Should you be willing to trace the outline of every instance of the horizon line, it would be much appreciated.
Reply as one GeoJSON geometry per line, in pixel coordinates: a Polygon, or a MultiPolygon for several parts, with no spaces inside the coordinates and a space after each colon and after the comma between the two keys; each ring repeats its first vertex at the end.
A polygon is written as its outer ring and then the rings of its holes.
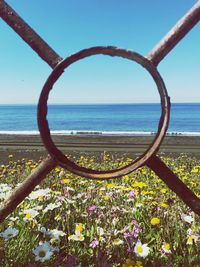
{"type": "MultiPolygon", "coordinates": [[[[83,103],[79,102],[74,102],[70,103],[48,103],[48,105],[103,105],[110,104],[108,105],[127,104],[162,104],[159,102],[93,102],[95,103],[87,102],[83,103]]],[[[0,103],[0,105],[37,105],[37,103],[0,103]]],[[[187,101],[189,102],[183,101],[179,101],[181,102],[171,102],[171,104],[199,104],[200,102],[192,101],[187,101]]]]}

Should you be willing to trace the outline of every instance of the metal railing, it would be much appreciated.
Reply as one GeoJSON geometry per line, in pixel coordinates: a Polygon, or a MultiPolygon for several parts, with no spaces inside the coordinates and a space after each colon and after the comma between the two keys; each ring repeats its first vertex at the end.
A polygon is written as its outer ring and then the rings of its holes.
{"type": "Polygon", "coordinates": [[[4,220],[18,205],[46,176],[52,170],[58,165],[76,174],[92,179],[106,179],[115,178],[129,173],[140,167],[145,165],[152,169],[166,184],[169,188],[175,192],[180,199],[197,214],[200,215],[200,199],[179,179],[177,175],[173,173],[167,165],[156,155],[168,128],[170,109],[170,99],[161,76],[157,70],[157,66],[160,62],[173,48],[200,20],[200,0],[188,11],[166,35],[145,57],[135,52],[113,47],[94,47],[80,51],[63,60],[21,17],[4,1],[0,0],[0,16],[45,62],[51,66],[53,70],[43,87],[38,105],[38,124],[42,140],[49,154],[31,174],[26,179],[23,183],[14,190],[11,194],[2,204],[0,208],[0,223],[4,220]],[[47,103],[48,95],[55,82],[61,75],[65,68],[77,61],[86,57],[90,56],[100,54],[122,57],[136,62],[144,67],[148,71],[155,81],[160,97],[162,110],[157,133],[152,143],[142,155],[130,164],[120,169],[108,171],[97,171],[82,167],[73,162],[58,149],[52,141],[46,117],[47,113],[47,103]]]}

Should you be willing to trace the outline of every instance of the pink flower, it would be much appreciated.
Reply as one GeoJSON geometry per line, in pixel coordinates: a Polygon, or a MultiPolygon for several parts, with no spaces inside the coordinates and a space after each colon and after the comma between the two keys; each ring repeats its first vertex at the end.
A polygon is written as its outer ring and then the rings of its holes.
{"type": "Polygon", "coordinates": [[[96,210],[97,206],[96,208],[96,205],[90,205],[92,206],[88,207],[88,211],[92,211],[96,210]]]}
{"type": "Polygon", "coordinates": [[[89,246],[93,248],[93,249],[97,246],[99,245],[99,241],[97,240],[93,240],[90,244],[89,246]]]}
{"type": "Polygon", "coordinates": [[[128,198],[132,198],[136,196],[136,191],[135,190],[131,190],[128,195],[128,198]]]}

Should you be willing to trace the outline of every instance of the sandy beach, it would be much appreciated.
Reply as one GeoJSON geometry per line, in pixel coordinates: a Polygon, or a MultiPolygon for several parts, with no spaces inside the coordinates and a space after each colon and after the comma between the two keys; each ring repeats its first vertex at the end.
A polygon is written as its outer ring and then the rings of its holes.
{"type": "MultiPolygon", "coordinates": [[[[82,135],[69,135],[67,136],[59,135],[57,136],[53,136],[54,141],[59,148],[65,153],[81,155],[81,153],[92,154],[100,153],[104,151],[107,151],[114,154],[126,154],[133,157],[137,156],[144,152],[155,136],[102,136],[94,135],[90,136],[82,135]]],[[[23,158],[38,160],[40,157],[44,157],[48,154],[42,143],[39,135],[6,135],[2,134],[0,137],[0,164],[5,164],[8,160],[8,155],[12,154],[15,160],[23,158]]],[[[178,154],[183,153],[200,158],[200,137],[196,136],[166,136],[159,150],[158,154],[163,152],[169,155],[175,156],[178,154]]]]}

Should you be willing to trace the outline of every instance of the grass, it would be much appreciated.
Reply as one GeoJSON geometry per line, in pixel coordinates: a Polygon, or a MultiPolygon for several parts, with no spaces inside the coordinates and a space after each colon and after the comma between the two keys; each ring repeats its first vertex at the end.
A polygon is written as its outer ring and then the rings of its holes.
{"type": "MultiPolygon", "coordinates": [[[[70,173],[57,166],[48,176],[43,183],[38,186],[0,226],[0,266],[5,267],[63,266],[92,266],[155,267],[179,267],[200,266],[200,218],[196,215],[172,192],[166,186],[151,170],[146,167],[141,168],[131,174],[115,179],[107,181],[98,181],[88,180],[70,173]]],[[[25,178],[40,163],[24,159],[15,162],[10,155],[9,164],[0,166],[0,202],[2,202],[13,188],[25,178]]],[[[175,159],[164,155],[162,159],[200,198],[200,186],[199,182],[200,170],[200,161],[194,158],[190,158],[185,155],[181,155],[175,159]]],[[[131,158],[112,159],[109,154],[105,152],[98,161],[93,157],[82,156],[75,159],[80,165],[96,169],[111,169],[120,167],[131,162],[131,158]]]]}

